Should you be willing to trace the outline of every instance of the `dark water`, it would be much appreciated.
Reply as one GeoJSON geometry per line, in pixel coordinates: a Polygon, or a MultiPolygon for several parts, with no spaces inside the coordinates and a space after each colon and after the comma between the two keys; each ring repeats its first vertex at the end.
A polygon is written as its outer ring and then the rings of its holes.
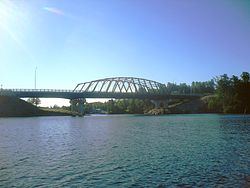
{"type": "Polygon", "coordinates": [[[84,118],[62,117],[16,118],[0,118],[0,187],[241,187],[245,182],[245,177],[250,175],[250,116],[214,115],[180,115],[160,116],[156,117],[120,115],[121,116],[85,116],[84,118]]]}

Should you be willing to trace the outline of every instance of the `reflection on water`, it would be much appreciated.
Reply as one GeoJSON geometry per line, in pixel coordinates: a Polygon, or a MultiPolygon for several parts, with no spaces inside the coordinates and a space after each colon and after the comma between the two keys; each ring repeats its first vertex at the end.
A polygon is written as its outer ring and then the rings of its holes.
{"type": "Polygon", "coordinates": [[[244,178],[250,175],[250,116],[230,115],[186,115],[150,116],[115,115],[111,116],[87,116],[83,118],[61,117],[17,118],[0,118],[0,187],[70,187],[161,187],[216,187],[220,186],[229,187],[239,187],[245,183],[244,178]]]}

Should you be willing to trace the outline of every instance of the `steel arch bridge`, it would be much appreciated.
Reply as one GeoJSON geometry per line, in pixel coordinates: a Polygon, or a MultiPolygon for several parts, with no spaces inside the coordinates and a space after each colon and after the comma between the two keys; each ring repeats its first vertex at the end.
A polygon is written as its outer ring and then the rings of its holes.
{"type": "Polygon", "coordinates": [[[166,93],[167,89],[165,85],[158,82],[146,79],[130,77],[116,77],[112,78],[109,78],[101,79],[83,83],[78,84],[73,91],[80,92],[84,92],[115,93],[127,93],[132,94],[130,93],[145,94],[159,94],[166,93]]]}
{"type": "Polygon", "coordinates": [[[202,96],[198,94],[171,94],[171,91],[167,88],[165,84],[150,80],[141,78],[129,77],[115,77],[109,78],[101,79],[83,83],[79,83],[73,90],[47,89],[0,89],[0,96],[11,96],[23,98],[27,98],[31,97],[38,98],[63,98],[70,99],[93,98],[113,98],[118,99],[133,98],[144,99],[161,100],[175,98],[196,98],[202,96]]]}

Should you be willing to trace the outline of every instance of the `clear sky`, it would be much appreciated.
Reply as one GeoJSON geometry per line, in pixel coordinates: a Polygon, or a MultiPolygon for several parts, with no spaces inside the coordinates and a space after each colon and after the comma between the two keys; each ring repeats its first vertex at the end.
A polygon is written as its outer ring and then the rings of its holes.
{"type": "Polygon", "coordinates": [[[225,73],[238,75],[243,71],[250,71],[250,0],[139,0],[11,0],[0,0],[0,83],[5,88],[34,88],[34,73],[37,66],[37,88],[73,89],[77,83],[108,77],[123,76],[143,77],[164,83],[171,82],[181,82],[204,81],[225,73]]]}

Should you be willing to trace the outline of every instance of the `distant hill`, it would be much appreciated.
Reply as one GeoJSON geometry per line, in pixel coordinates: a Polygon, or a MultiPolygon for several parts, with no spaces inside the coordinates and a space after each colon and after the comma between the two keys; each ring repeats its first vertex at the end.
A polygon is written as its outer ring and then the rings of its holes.
{"type": "Polygon", "coordinates": [[[20,117],[39,116],[46,116],[71,115],[71,113],[69,112],[56,112],[39,109],[39,108],[25,101],[18,98],[12,97],[10,97],[0,96],[0,117],[20,117]]]}

